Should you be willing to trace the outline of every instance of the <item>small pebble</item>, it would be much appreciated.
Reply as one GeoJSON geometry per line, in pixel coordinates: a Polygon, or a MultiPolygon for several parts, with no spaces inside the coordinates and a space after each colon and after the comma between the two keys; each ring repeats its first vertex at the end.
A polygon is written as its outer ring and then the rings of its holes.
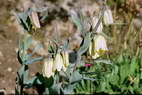
{"type": "Polygon", "coordinates": [[[3,57],[3,54],[0,50],[0,57],[3,57]]]}
{"type": "Polygon", "coordinates": [[[7,82],[4,80],[2,80],[2,84],[5,84],[7,82]]]}
{"type": "Polygon", "coordinates": [[[12,40],[9,40],[9,43],[12,43],[12,40]]]}
{"type": "Polygon", "coordinates": [[[12,68],[10,67],[8,67],[7,71],[10,72],[12,71],[12,68]]]}

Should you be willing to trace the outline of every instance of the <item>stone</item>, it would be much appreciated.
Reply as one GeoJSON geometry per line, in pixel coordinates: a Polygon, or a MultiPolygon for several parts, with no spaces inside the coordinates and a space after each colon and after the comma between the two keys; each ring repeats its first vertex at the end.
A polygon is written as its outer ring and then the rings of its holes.
{"type": "Polygon", "coordinates": [[[0,57],[3,57],[3,54],[0,50],[0,57]]]}
{"type": "Polygon", "coordinates": [[[10,67],[8,67],[7,71],[10,72],[12,71],[12,68],[10,67]]]}

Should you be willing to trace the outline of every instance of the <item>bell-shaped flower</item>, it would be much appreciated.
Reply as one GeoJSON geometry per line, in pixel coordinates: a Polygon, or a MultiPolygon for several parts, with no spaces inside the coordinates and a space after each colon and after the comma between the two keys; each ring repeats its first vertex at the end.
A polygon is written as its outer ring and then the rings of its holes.
{"type": "Polygon", "coordinates": [[[53,71],[57,71],[55,70],[60,71],[61,71],[61,70],[63,66],[63,59],[60,53],[57,53],[57,54],[54,61],[53,71]]]}
{"type": "Polygon", "coordinates": [[[93,28],[94,28],[97,26],[97,31],[96,29],[96,33],[98,33],[102,32],[103,28],[102,20],[100,23],[97,22],[99,21],[99,17],[95,16],[94,16],[92,20],[93,20],[93,28]],[[97,24],[100,24],[98,26],[97,25],[97,24]]]}
{"type": "Polygon", "coordinates": [[[113,24],[113,18],[111,10],[108,8],[107,8],[104,13],[104,18],[103,18],[105,26],[106,25],[113,24]]]}
{"type": "Polygon", "coordinates": [[[48,77],[53,76],[54,76],[53,67],[53,59],[48,59],[50,60],[45,59],[44,62],[42,72],[44,77],[50,78],[48,77]]]}
{"type": "Polygon", "coordinates": [[[65,51],[62,53],[63,59],[63,71],[66,71],[67,67],[69,64],[69,56],[67,51],[65,51]]]}
{"type": "Polygon", "coordinates": [[[94,48],[93,52],[94,51],[93,54],[92,58],[95,59],[102,55],[108,50],[105,38],[101,35],[97,35],[99,36],[94,37],[93,42],[94,40],[93,46],[93,50],[94,48]]]}

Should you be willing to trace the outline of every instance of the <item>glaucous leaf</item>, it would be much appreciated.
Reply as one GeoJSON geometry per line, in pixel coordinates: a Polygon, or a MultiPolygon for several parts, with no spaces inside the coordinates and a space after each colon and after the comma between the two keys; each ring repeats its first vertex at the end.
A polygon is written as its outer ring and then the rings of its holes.
{"type": "Polygon", "coordinates": [[[89,33],[87,33],[84,39],[83,43],[77,52],[80,56],[81,55],[87,51],[91,42],[91,36],[90,38],[91,34],[89,33]]]}
{"type": "Polygon", "coordinates": [[[82,75],[77,71],[74,71],[70,77],[70,78],[69,82],[72,83],[74,83],[80,81],[82,79],[82,75]]]}

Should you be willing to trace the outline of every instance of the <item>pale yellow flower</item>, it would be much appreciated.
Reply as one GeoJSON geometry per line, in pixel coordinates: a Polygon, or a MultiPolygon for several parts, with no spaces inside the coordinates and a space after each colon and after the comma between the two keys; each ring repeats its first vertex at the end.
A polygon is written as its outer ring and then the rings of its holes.
{"type": "Polygon", "coordinates": [[[111,10],[108,8],[107,8],[104,13],[104,19],[103,17],[104,21],[104,24],[109,25],[109,24],[113,24],[113,18],[111,10]]]}
{"type": "Polygon", "coordinates": [[[96,35],[98,36],[95,36],[93,40],[90,44],[88,52],[90,56],[92,56],[93,59],[95,59],[101,56],[102,55],[108,50],[105,38],[101,35],[96,35]]]}
{"type": "Polygon", "coordinates": [[[44,62],[42,72],[44,77],[50,78],[48,77],[53,76],[54,76],[53,67],[53,59],[48,59],[50,60],[45,59],[44,62]]]}
{"type": "Polygon", "coordinates": [[[56,71],[61,71],[61,70],[63,66],[63,59],[60,53],[58,53],[55,58],[54,63],[53,70],[55,71],[58,70],[56,71]]]}
{"type": "Polygon", "coordinates": [[[98,58],[100,56],[106,52],[108,50],[105,38],[101,35],[97,35],[99,36],[94,37],[93,42],[94,40],[93,47],[94,51],[93,49],[94,53],[92,57],[94,59],[98,58]]]}
{"type": "Polygon", "coordinates": [[[63,57],[63,71],[67,71],[66,70],[69,64],[69,56],[67,51],[65,51],[62,53],[63,57]]]}

